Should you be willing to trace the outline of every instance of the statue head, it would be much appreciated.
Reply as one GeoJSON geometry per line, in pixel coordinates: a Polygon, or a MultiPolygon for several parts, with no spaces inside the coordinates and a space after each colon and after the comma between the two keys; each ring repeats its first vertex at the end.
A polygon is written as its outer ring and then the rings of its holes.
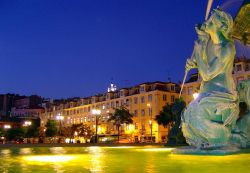
{"type": "Polygon", "coordinates": [[[227,13],[219,9],[214,9],[213,12],[208,20],[204,23],[205,27],[205,31],[211,35],[220,33],[221,34],[225,37],[227,38],[231,37],[231,34],[233,26],[233,20],[230,14],[227,13]]]}

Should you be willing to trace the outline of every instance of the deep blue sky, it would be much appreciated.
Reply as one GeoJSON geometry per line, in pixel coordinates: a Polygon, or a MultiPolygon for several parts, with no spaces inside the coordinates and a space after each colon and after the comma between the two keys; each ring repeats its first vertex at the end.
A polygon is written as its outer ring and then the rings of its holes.
{"type": "MultiPolygon", "coordinates": [[[[55,98],[78,96],[83,97],[106,91],[111,79],[118,87],[131,86],[148,81],[167,81],[169,77],[176,82],[182,80],[186,58],[191,54],[196,35],[194,28],[195,24],[204,20],[207,2],[206,0],[113,0],[78,0],[6,0],[0,0],[0,58],[1,62],[0,73],[0,93],[10,92],[29,95],[34,94],[55,98]]],[[[214,7],[223,1],[215,1],[214,7]]]]}

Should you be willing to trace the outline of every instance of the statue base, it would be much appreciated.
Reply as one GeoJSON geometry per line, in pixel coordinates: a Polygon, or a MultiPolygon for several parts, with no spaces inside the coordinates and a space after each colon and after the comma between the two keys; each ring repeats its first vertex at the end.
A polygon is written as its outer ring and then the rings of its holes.
{"type": "Polygon", "coordinates": [[[172,151],[173,154],[177,154],[192,155],[227,155],[236,154],[240,152],[240,149],[236,147],[226,147],[220,148],[206,149],[202,149],[189,146],[190,147],[183,147],[177,148],[172,151]]]}

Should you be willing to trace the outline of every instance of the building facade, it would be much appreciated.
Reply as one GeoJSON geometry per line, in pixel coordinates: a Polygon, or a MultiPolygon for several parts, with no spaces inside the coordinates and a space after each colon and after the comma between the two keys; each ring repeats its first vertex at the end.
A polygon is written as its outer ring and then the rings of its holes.
{"type": "Polygon", "coordinates": [[[155,116],[159,114],[164,105],[173,103],[178,98],[179,86],[176,84],[169,82],[168,83],[162,82],[153,82],[151,83],[145,83],[129,88],[124,88],[117,90],[110,90],[106,93],[59,104],[47,108],[41,117],[41,125],[44,127],[48,119],[58,120],[62,126],[70,126],[74,124],[84,123],[91,127],[94,132],[96,125],[96,115],[92,114],[92,110],[97,109],[101,111],[98,128],[98,135],[113,135],[117,134],[117,129],[112,123],[107,121],[110,115],[114,110],[115,108],[126,107],[133,115],[133,124],[123,124],[120,132],[122,136],[131,142],[146,142],[150,139],[151,141],[151,130],[152,132],[152,140],[155,142],[166,142],[168,133],[168,129],[158,125],[155,120],[155,116]],[[58,118],[58,116],[62,117],[64,118],[58,118]]]}

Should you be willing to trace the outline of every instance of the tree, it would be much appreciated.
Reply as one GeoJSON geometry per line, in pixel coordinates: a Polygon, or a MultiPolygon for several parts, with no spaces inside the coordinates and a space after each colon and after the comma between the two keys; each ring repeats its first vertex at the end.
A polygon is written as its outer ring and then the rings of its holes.
{"type": "Polygon", "coordinates": [[[133,123],[133,119],[132,121],[133,116],[134,115],[130,114],[129,110],[127,108],[123,107],[119,108],[116,108],[114,111],[114,113],[110,114],[110,116],[108,120],[108,121],[113,122],[113,124],[117,127],[118,133],[118,144],[119,142],[120,130],[120,126],[125,123],[128,124],[129,124],[133,123]]]}
{"type": "Polygon", "coordinates": [[[167,105],[163,106],[162,111],[161,110],[159,115],[156,115],[155,119],[159,125],[163,125],[165,129],[166,128],[169,127],[174,122],[175,118],[173,113],[171,109],[172,109],[172,105],[166,104],[167,105]]]}
{"type": "Polygon", "coordinates": [[[6,137],[6,131],[4,131],[1,127],[0,129],[0,137],[6,137]]]}
{"type": "Polygon", "coordinates": [[[23,128],[21,127],[17,127],[19,128],[12,128],[7,131],[7,138],[9,141],[14,140],[18,140],[24,138],[25,133],[23,128]]]}
{"type": "Polygon", "coordinates": [[[39,135],[40,120],[41,119],[37,119],[33,120],[31,125],[26,127],[25,128],[25,137],[29,138],[34,137],[38,137],[39,135]]]}
{"type": "Polygon", "coordinates": [[[93,132],[90,127],[86,124],[81,123],[79,124],[74,124],[71,126],[67,126],[62,128],[62,134],[64,137],[73,138],[74,138],[75,132],[77,133],[77,136],[86,138],[90,138],[93,134],[93,132]]]}
{"type": "Polygon", "coordinates": [[[172,106],[171,110],[173,114],[174,116],[175,114],[174,124],[169,133],[168,138],[168,144],[186,144],[186,141],[184,136],[183,135],[182,131],[180,127],[181,123],[181,116],[186,106],[186,103],[181,99],[177,99],[172,106]]]}
{"type": "Polygon", "coordinates": [[[75,128],[74,126],[75,129],[74,132],[77,132],[78,136],[85,137],[89,137],[93,135],[93,132],[89,126],[85,124],[77,124],[75,128]]]}
{"type": "Polygon", "coordinates": [[[48,120],[45,126],[46,128],[46,132],[45,133],[46,137],[52,137],[56,135],[58,130],[57,123],[55,120],[48,120]]]}
{"type": "Polygon", "coordinates": [[[168,144],[182,144],[186,143],[181,130],[180,128],[181,120],[181,115],[183,111],[186,106],[185,102],[181,99],[177,99],[173,104],[169,105],[170,104],[165,105],[159,115],[158,116],[157,114],[155,119],[159,125],[163,125],[166,129],[167,126],[169,129],[168,140],[168,144]]]}

